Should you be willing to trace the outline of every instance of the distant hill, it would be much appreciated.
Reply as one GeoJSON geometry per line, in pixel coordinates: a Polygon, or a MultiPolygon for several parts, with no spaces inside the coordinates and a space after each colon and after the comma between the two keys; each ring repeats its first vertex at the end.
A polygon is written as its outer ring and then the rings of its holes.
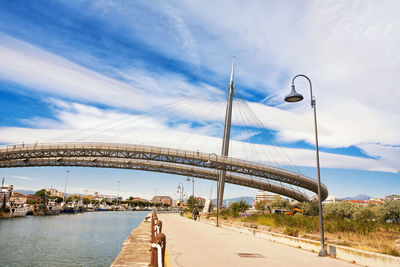
{"type": "MultiPolygon", "coordinates": [[[[19,189],[13,191],[15,191],[21,193],[25,195],[31,194],[35,194],[36,192],[37,191],[27,190],[17,190],[19,189]]],[[[84,194],[76,193],[66,193],[66,196],[68,196],[72,194],[83,196],[85,196],[84,194]]]]}
{"type": "Polygon", "coordinates": [[[36,191],[28,190],[13,190],[15,191],[25,195],[31,194],[35,194],[36,191]]]}
{"type": "MultiPolygon", "coordinates": [[[[230,203],[241,201],[239,200],[243,200],[247,203],[245,204],[253,205],[254,199],[253,197],[245,196],[241,197],[227,199],[224,199],[223,201],[223,205],[226,205],[226,202],[228,201],[232,202],[230,203]]],[[[217,203],[217,200],[215,199],[213,199],[213,203],[217,203]]]]}
{"type": "Polygon", "coordinates": [[[345,200],[359,200],[364,201],[368,201],[373,197],[366,195],[358,195],[354,197],[347,197],[343,199],[345,200]]]}

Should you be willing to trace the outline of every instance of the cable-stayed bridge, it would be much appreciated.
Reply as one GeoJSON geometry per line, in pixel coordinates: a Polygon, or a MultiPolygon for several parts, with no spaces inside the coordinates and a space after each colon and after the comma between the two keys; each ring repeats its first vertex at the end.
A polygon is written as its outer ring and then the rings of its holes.
{"type": "MultiPolygon", "coordinates": [[[[218,181],[217,207],[222,206],[225,182],[263,190],[286,196],[299,201],[310,201],[317,198],[309,195],[305,190],[318,194],[318,181],[301,174],[271,134],[267,132],[274,151],[269,153],[273,160],[281,165],[277,167],[266,164],[266,158],[261,158],[256,148],[252,142],[240,142],[247,158],[246,144],[253,145],[253,149],[249,153],[254,157],[258,158],[258,162],[233,158],[229,156],[231,130],[232,121],[243,128],[241,134],[243,140],[248,138],[242,136],[252,136],[255,130],[266,130],[267,128],[249,106],[246,101],[241,100],[233,102],[234,97],[238,99],[239,95],[234,85],[234,62],[233,60],[226,109],[221,154],[211,153],[203,153],[198,150],[194,151],[155,146],[131,144],[131,141],[125,141],[121,144],[115,143],[86,143],[81,141],[86,138],[97,138],[105,133],[149,117],[150,113],[130,118],[108,123],[104,130],[102,125],[82,131],[78,130],[77,134],[81,135],[88,130],[91,135],[66,143],[59,143],[58,140],[70,139],[73,130],[68,132],[67,136],[53,138],[54,142],[48,142],[29,144],[7,145],[0,146],[0,168],[19,167],[52,166],[70,166],[115,168],[150,171],[188,176],[218,181]],[[283,152],[284,157],[279,160],[279,152],[283,152]],[[290,171],[286,168],[295,167],[296,171],[290,171]],[[235,112],[238,117],[231,117],[235,112]],[[232,111],[236,108],[236,112],[232,111]]],[[[142,136],[147,137],[147,142],[156,139],[150,136],[158,131],[152,129],[144,128],[143,132],[138,132],[142,136]]],[[[165,112],[169,109],[173,109],[183,103],[175,103],[158,110],[154,114],[165,112]]],[[[327,199],[328,193],[326,185],[321,185],[320,194],[322,200],[327,199]]],[[[115,132],[108,140],[112,140],[120,134],[115,132]]],[[[179,136],[174,136],[173,140],[183,143],[179,136]]],[[[188,111],[193,110],[191,102],[187,105],[188,111]]],[[[216,113],[211,107],[209,113],[216,113]]],[[[129,137],[134,133],[130,130],[129,137]]],[[[137,124],[135,130],[141,127],[137,124]]],[[[211,137],[207,134],[205,140],[211,137]]],[[[186,112],[180,110],[181,114],[186,112]]],[[[163,142],[159,145],[164,146],[163,142]]]]}
{"type": "MultiPolygon", "coordinates": [[[[0,168],[18,167],[63,166],[96,167],[130,169],[166,173],[189,176],[211,180],[218,180],[218,173],[223,168],[226,172],[225,182],[238,185],[264,190],[282,195],[301,201],[311,201],[310,197],[298,188],[303,188],[315,193],[319,192],[317,181],[301,174],[264,164],[223,156],[192,151],[140,145],[97,143],[41,143],[0,146],[0,168]]],[[[328,192],[326,185],[322,185],[321,198],[326,199],[328,192]]]]}

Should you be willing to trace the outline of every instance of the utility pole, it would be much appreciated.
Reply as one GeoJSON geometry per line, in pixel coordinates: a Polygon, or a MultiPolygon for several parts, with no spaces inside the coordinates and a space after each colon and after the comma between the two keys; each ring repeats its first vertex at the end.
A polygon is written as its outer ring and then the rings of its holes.
{"type": "MultiPolygon", "coordinates": [[[[221,155],[227,157],[229,150],[230,132],[231,128],[232,106],[234,89],[234,69],[235,57],[233,57],[232,68],[229,86],[225,119],[224,130],[223,141],[221,155]]],[[[219,174],[218,188],[217,197],[217,228],[219,225],[219,210],[222,208],[224,189],[226,172],[224,164],[223,166],[222,164],[219,174]]]]}

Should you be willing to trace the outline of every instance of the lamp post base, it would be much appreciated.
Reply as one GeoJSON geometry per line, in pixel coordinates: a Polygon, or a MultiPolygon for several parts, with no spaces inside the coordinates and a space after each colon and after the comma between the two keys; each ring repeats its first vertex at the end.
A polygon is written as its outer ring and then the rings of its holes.
{"type": "Polygon", "coordinates": [[[323,257],[328,256],[328,254],[326,250],[325,249],[321,249],[319,252],[318,256],[323,257]]]}

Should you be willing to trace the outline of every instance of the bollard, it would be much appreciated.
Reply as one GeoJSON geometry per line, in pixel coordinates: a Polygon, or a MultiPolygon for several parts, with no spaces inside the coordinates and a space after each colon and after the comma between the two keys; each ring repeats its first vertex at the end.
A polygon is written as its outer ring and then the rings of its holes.
{"type": "Polygon", "coordinates": [[[158,229],[158,233],[161,233],[162,231],[162,221],[160,220],[158,220],[157,225],[158,229]]]}
{"type": "Polygon", "coordinates": [[[151,244],[153,245],[151,246],[152,252],[151,259],[151,263],[150,265],[154,267],[163,267],[165,263],[165,254],[166,242],[166,238],[164,234],[159,232],[156,236],[156,242],[151,244]]]}
{"type": "Polygon", "coordinates": [[[165,262],[165,256],[166,242],[166,238],[165,234],[161,233],[160,232],[157,236],[157,239],[158,243],[161,247],[161,261],[162,265],[160,266],[164,266],[165,262]]]}
{"type": "MultiPolygon", "coordinates": [[[[156,241],[156,225],[158,222],[158,218],[154,210],[153,211],[152,215],[151,228],[151,244],[154,244],[156,241]]],[[[155,249],[152,245],[150,249],[151,253],[150,266],[154,266],[154,265],[157,260],[156,252],[157,254],[156,247],[155,249]]]]}

